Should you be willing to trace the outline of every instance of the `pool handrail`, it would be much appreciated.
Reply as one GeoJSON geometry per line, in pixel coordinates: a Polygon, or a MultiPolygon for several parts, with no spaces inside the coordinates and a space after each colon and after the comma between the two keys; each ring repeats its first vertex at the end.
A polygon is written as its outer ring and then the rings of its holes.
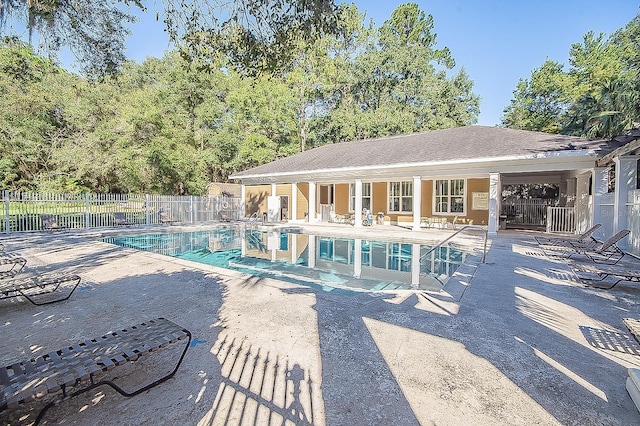
{"type": "Polygon", "coordinates": [[[487,240],[488,234],[487,228],[479,225],[465,225],[449,236],[434,246],[430,248],[427,252],[420,257],[419,262],[421,263],[423,259],[434,251],[438,248],[442,246],[454,237],[463,231],[469,229],[476,230],[480,230],[484,232],[484,239],[483,250],[482,263],[486,263],[487,240]]]}

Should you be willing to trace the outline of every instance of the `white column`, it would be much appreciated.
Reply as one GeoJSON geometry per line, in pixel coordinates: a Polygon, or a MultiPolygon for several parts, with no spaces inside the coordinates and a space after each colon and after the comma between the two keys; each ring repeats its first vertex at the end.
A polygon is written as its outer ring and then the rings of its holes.
{"type": "Polygon", "coordinates": [[[422,192],[421,187],[421,176],[414,176],[413,179],[413,230],[415,231],[420,230],[421,214],[421,196],[422,192]]]}
{"type": "Polygon", "coordinates": [[[419,288],[420,280],[420,244],[416,243],[412,243],[412,253],[411,276],[411,285],[416,288],[419,288]]]}
{"type": "Polygon", "coordinates": [[[289,234],[290,242],[291,260],[291,264],[294,265],[297,263],[297,243],[298,237],[297,239],[297,234],[289,234]]]}
{"type": "Polygon", "coordinates": [[[271,196],[276,196],[276,185],[277,184],[273,183],[271,185],[271,196]]]}
{"type": "Polygon", "coordinates": [[[356,179],[355,182],[355,212],[354,210],[355,218],[354,227],[362,227],[362,185],[362,179],[356,179]]]}
{"type": "Polygon", "coordinates": [[[309,223],[315,223],[316,221],[316,183],[312,181],[308,181],[309,189],[308,209],[309,219],[309,223]]]}
{"type": "Polygon", "coordinates": [[[577,183],[576,178],[571,178],[566,180],[566,198],[565,207],[573,207],[576,205],[577,183]]]}
{"type": "Polygon", "coordinates": [[[489,204],[488,231],[489,235],[497,235],[497,230],[499,226],[499,220],[501,197],[501,190],[500,173],[490,173],[489,204]]]}
{"type": "Polygon", "coordinates": [[[358,279],[361,277],[362,267],[362,239],[354,239],[354,257],[353,261],[354,267],[354,272],[353,276],[358,279]]]}
{"type": "Polygon", "coordinates": [[[241,218],[244,218],[246,215],[246,186],[247,185],[243,184],[241,186],[241,203],[242,209],[241,214],[241,218]]]}
{"type": "Polygon", "coordinates": [[[593,179],[592,183],[593,205],[592,207],[593,217],[592,223],[598,223],[602,224],[602,231],[599,233],[606,235],[611,235],[613,230],[613,221],[611,216],[607,211],[602,208],[602,204],[606,201],[604,199],[608,192],[608,175],[609,169],[600,167],[593,170],[593,179]]]}
{"type": "Polygon", "coordinates": [[[592,220],[591,200],[590,191],[590,181],[591,173],[587,173],[578,176],[576,180],[576,199],[574,204],[576,211],[576,233],[578,234],[584,232],[592,226],[591,220],[592,220]]]}
{"type": "Polygon", "coordinates": [[[290,221],[297,221],[297,199],[298,191],[297,182],[296,184],[295,182],[291,184],[291,201],[290,210],[291,212],[289,218],[290,216],[290,221]]]}
{"type": "MultiPolygon", "coordinates": [[[[615,190],[614,213],[614,231],[617,232],[625,229],[629,229],[628,218],[628,209],[627,205],[629,198],[629,191],[636,189],[637,183],[637,164],[639,156],[623,156],[614,158],[615,166],[615,190]]],[[[629,239],[625,238],[618,244],[623,248],[627,248],[629,239]]]]}
{"type": "Polygon", "coordinates": [[[316,260],[316,239],[315,235],[308,235],[308,264],[309,268],[313,269],[315,268],[316,260]]]}

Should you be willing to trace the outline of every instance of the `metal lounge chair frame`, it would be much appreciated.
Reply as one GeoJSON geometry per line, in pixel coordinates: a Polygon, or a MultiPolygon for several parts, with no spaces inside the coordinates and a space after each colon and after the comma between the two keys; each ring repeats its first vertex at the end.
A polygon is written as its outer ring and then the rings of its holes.
{"type": "Polygon", "coordinates": [[[621,281],[640,283],[640,269],[634,269],[630,267],[625,267],[605,265],[600,266],[574,263],[570,265],[579,279],[588,284],[600,283],[604,283],[607,278],[612,277],[618,278],[617,280],[608,286],[602,286],[598,285],[598,288],[609,290],[613,288],[621,281]],[[599,278],[589,278],[577,273],[581,272],[597,276],[599,278]]]}
{"type": "Polygon", "coordinates": [[[27,263],[27,259],[17,256],[0,256],[0,265],[11,265],[11,267],[0,272],[0,280],[2,279],[14,277],[19,273],[20,273],[27,263]]]}
{"type": "Polygon", "coordinates": [[[21,296],[25,298],[33,304],[39,306],[53,303],[69,299],[79,284],[81,280],[80,276],[73,274],[46,274],[10,279],[0,280],[0,300],[21,296]],[[40,296],[53,294],[56,293],[59,297],[52,298],[48,297],[40,301],[40,296]],[[62,291],[64,283],[68,283],[72,287],[66,292],[62,291]]]}
{"type": "Polygon", "coordinates": [[[601,223],[597,223],[589,229],[583,233],[578,235],[558,236],[536,236],[535,238],[539,245],[556,245],[565,246],[574,242],[586,243],[589,242],[598,241],[593,237],[593,233],[601,227],[601,223]]]}
{"type": "Polygon", "coordinates": [[[62,393],[61,398],[57,398],[47,404],[41,409],[35,422],[36,425],[42,420],[47,410],[53,406],[102,385],[108,385],[125,397],[135,396],[168,380],[177,372],[191,343],[191,332],[164,318],[158,318],[118,331],[110,332],[97,338],[83,341],[26,361],[16,363],[0,369],[0,412],[53,394],[62,393]],[[98,375],[157,351],[170,345],[185,340],[186,344],[176,365],[171,372],[160,378],[131,392],[125,391],[111,380],[98,380],[98,375]]]}
{"type": "Polygon", "coordinates": [[[222,211],[218,211],[218,216],[220,221],[225,222],[231,222],[231,219],[226,213],[222,211]]]}
{"type": "Polygon", "coordinates": [[[564,246],[549,246],[553,250],[560,250],[560,254],[550,254],[551,257],[571,258],[575,254],[580,254],[585,256],[596,263],[602,263],[611,265],[616,264],[627,254],[615,244],[629,234],[630,230],[621,230],[605,241],[601,242],[589,241],[585,243],[576,242],[572,242],[564,246]]]}
{"type": "Polygon", "coordinates": [[[162,225],[171,225],[177,222],[177,221],[172,219],[166,211],[161,210],[157,213],[159,213],[159,220],[162,225]]]}
{"type": "Polygon", "coordinates": [[[131,226],[136,224],[134,223],[129,221],[126,217],[126,216],[124,212],[114,212],[113,215],[116,226],[131,226]]]}
{"type": "Polygon", "coordinates": [[[65,226],[62,226],[58,224],[56,218],[51,214],[42,214],[41,217],[42,225],[42,229],[48,231],[52,232],[58,230],[64,230],[69,229],[65,226]]]}

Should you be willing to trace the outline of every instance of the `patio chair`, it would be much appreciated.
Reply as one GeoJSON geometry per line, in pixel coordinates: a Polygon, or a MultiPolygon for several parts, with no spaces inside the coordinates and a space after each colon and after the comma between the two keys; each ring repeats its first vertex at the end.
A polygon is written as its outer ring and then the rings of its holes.
{"type": "Polygon", "coordinates": [[[22,271],[28,261],[24,258],[17,256],[12,256],[2,255],[0,258],[0,279],[10,278],[15,276],[22,271]]]}
{"type": "Polygon", "coordinates": [[[231,222],[231,219],[226,213],[222,211],[218,211],[218,216],[220,221],[225,222],[231,222]]]}
{"type": "Polygon", "coordinates": [[[176,223],[177,221],[172,219],[170,215],[166,212],[161,210],[159,212],[159,220],[162,225],[172,225],[176,223]]]}
{"type": "Polygon", "coordinates": [[[594,232],[601,227],[601,223],[597,223],[589,229],[583,233],[578,235],[556,236],[538,236],[534,237],[540,245],[566,245],[575,242],[585,243],[590,242],[597,241],[593,236],[594,232]]]}
{"type": "Polygon", "coordinates": [[[131,397],[139,394],[164,382],[174,376],[181,364],[191,341],[191,332],[164,318],[158,318],[118,331],[111,331],[97,338],[82,340],[75,344],[66,344],[62,349],[46,353],[37,357],[14,363],[0,369],[0,412],[34,401],[49,395],[59,396],[41,409],[34,423],[39,424],[48,409],[78,395],[103,385],[108,385],[125,397],[131,397]],[[102,377],[102,373],[141,359],[152,353],[156,354],[178,342],[184,343],[184,348],[177,363],[171,372],[152,382],[132,391],[126,391],[113,381],[120,380],[122,374],[141,374],[143,370],[131,368],[108,380],[102,377]]]}
{"type": "Polygon", "coordinates": [[[585,256],[596,263],[615,264],[619,262],[624,257],[626,253],[616,245],[617,243],[629,234],[630,230],[621,230],[605,241],[601,242],[588,241],[585,243],[575,242],[571,242],[565,246],[552,246],[552,249],[560,249],[561,254],[554,256],[557,257],[570,258],[575,254],[580,254],[585,256]]]}
{"type": "Polygon", "coordinates": [[[587,284],[594,284],[598,283],[598,288],[607,289],[611,289],[616,286],[619,282],[623,281],[640,283],[640,264],[635,269],[633,265],[624,266],[598,265],[579,263],[575,262],[570,265],[580,280],[587,284]],[[613,276],[616,280],[612,283],[605,280],[613,276]],[[605,286],[599,285],[604,283],[605,286]],[[588,274],[587,276],[582,274],[588,274]]]}
{"type": "Polygon", "coordinates": [[[51,214],[42,214],[41,217],[42,226],[41,229],[52,232],[58,230],[64,230],[69,229],[65,226],[59,225],[55,216],[51,214]]]}
{"type": "Polygon", "coordinates": [[[136,224],[134,223],[129,221],[126,217],[126,216],[124,212],[114,212],[113,215],[116,226],[131,226],[136,224]]]}
{"type": "Polygon", "coordinates": [[[25,298],[34,305],[45,305],[69,299],[79,284],[81,279],[80,276],[73,274],[51,273],[46,274],[26,276],[18,278],[6,279],[0,281],[0,300],[21,296],[25,298]],[[53,294],[53,298],[48,296],[53,294]],[[41,296],[47,295],[47,297],[41,296]]]}

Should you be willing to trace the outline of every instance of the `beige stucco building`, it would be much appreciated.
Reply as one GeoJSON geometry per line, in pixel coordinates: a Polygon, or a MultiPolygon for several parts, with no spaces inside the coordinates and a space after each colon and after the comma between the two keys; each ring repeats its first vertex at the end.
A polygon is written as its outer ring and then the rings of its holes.
{"type": "MultiPolygon", "coordinates": [[[[271,220],[326,222],[343,219],[347,214],[360,219],[367,210],[372,212],[374,223],[379,219],[388,224],[399,224],[418,229],[427,221],[439,219],[460,224],[484,225],[491,234],[500,229],[500,208],[503,184],[534,183],[554,183],[561,188],[562,205],[571,207],[575,230],[586,229],[598,215],[591,196],[602,190],[600,181],[603,173],[596,162],[625,144],[614,141],[594,141],[577,137],[482,126],[468,126],[415,134],[346,142],[322,146],[232,175],[231,178],[241,181],[245,216],[256,214],[271,220]]],[[[354,226],[362,226],[361,220],[354,220],[354,226]]]]}

